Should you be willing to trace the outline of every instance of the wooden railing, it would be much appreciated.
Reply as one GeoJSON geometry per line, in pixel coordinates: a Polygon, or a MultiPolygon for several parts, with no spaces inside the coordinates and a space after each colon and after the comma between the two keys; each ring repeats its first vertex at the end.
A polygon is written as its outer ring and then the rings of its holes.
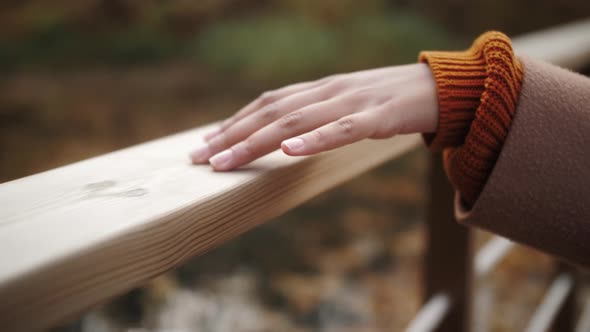
{"type": "MultiPolygon", "coordinates": [[[[207,128],[192,130],[0,185],[0,328],[6,331],[34,331],[52,326],[94,305],[126,291],[260,224],[353,177],[422,145],[420,135],[405,135],[386,140],[367,140],[313,157],[287,157],[278,151],[243,169],[228,173],[214,173],[206,166],[192,166],[186,160],[186,150],[207,128]]],[[[470,327],[473,277],[484,277],[514,244],[497,237],[472,258],[470,230],[456,225],[452,215],[452,192],[443,174],[438,155],[432,161],[428,248],[426,256],[426,303],[410,325],[407,331],[467,331],[470,327]]],[[[579,68],[590,63],[590,20],[513,39],[518,51],[570,68],[579,68]]],[[[537,314],[531,322],[529,331],[540,331],[554,322],[567,324],[576,282],[572,272],[564,270],[556,278],[537,314]]],[[[589,314],[585,314],[580,323],[588,325],[589,314]]]]}

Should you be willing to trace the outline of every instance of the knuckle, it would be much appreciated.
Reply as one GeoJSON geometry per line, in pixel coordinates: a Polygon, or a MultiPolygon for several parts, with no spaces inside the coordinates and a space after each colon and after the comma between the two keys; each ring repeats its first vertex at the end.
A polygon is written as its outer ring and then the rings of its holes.
{"type": "Polygon", "coordinates": [[[321,132],[322,131],[318,129],[311,132],[311,136],[314,142],[317,143],[322,143],[324,140],[323,133],[321,132]]]}
{"type": "Polygon", "coordinates": [[[303,116],[301,112],[300,111],[296,111],[288,114],[282,117],[279,121],[279,127],[284,128],[291,128],[299,124],[303,116]]]}
{"type": "Polygon", "coordinates": [[[399,96],[396,95],[392,95],[387,98],[384,98],[383,102],[379,105],[383,109],[385,110],[389,110],[390,112],[394,112],[399,110],[402,109],[403,101],[399,96]]]}
{"type": "Polygon", "coordinates": [[[375,127],[371,136],[375,138],[386,138],[391,137],[398,134],[400,130],[398,126],[394,124],[389,123],[387,124],[382,124],[375,127]]]}
{"type": "Polygon", "coordinates": [[[329,76],[325,79],[334,80],[340,80],[344,78],[345,76],[345,74],[336,74],[329,76]]]}
{"type": "Polygon", "coordinates": [[[378,90],[373,87],[362,88],[351,92],[348,96],[352,102],[356,105],[360,107],[379,106],[384,103],[385,99],[379,95],[378,90]]]}
{"type": "Polygon", "coordinates": [[[229,128],[235,121],[233,117],[231,117],[223,121],[220,127],[222,131],[223,131],[229,128]]]}
{"type": "Polygon", "coordinates": [[[266,106],[262,109],[260,111],[260,119],[264,121],[271,121],[276,119],[278,115],[278,111],[279,109],[277,104],[276,102],[266,106]]]}
{"type": "Polygon", "coordinates": [[[342,74],[335,74],[324,77],[318,81],[322,83],[327,83],[340,79],[342,76],[342,74]]]}
{"type": "Polygon", "coordinates": [[[365,87],[367,88],[362,88],[357,90],[352,93],[353,97],[357,99],[361,99],[364,100],[373,96],[374,94],[374,90],[376,89],[369,87],[365,87]]]}
{"type": "Polygon", "coordinates": [[[233,151],[243,158],[248,159],[254,156],[255,150],[255,143],[253,139],[251,138],[247,138],[247,139],[240,143],[236,146],[236,150],[233,151]],[[238,150],[240,151],[235,151],[238,150]]]}
{"type": "Polygon", "coordinates": [[[211,139],[209,142],[210,147],[215,150],[220,150],[226,147],[227,145],[227,135],[225,132],[221,132],[221,133],[211,139]]]}
{"type": "Polygon", "coordinates": [[[267,91],[263,93],[262,93],[258,99],[259,99],[261,103],[265,105],[273,103],[276,99],[276,93],[273,91],[267,91]]]}
{"type": "Polygon", "coordinates": [[[406,132],[405,131],[405,125],[407,121],[405,115],[406,113],[395,107],[386,107],[380,110],[379,109],[377,116],[382,119],[386,119],[384,121],[380,121],[377,126],[377,131],[386,133],[391,136],[406,132]]]}
{"type": "Polygon", "coordinates": [[[340,90],[344,89],[347,85],[348,83],[348,79],[344,78],[338,78],[331,80],[328,84],[327,82],[327,87],[332,90],[340,90]]]}
{"type": "Polygon", "coordinates": [[[342,119],[338,120],[336,124],[338,127],[339,131],[346,135],[351,135],[355,132],[357,125],[353,119],[347,118],[349,119],[342,119]]]}

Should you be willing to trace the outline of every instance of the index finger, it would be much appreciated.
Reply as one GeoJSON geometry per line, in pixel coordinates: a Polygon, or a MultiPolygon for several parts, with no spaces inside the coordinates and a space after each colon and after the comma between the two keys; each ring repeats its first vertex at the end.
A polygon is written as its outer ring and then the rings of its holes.
{"type": "Polygon", "coordinates": [[[325,78],[320,80],[293,84],[273,91],[268,91],[262,94],[257,98],[245,106],[232,116],[221,123],[218,127],[207,133],[203,137],[204,141],[208,141],[219,134],[225,131],[234,124],[247,116],[268,105],[289,96],[303,91],[309,89],[314,88],[326,82],[325,78]]]}

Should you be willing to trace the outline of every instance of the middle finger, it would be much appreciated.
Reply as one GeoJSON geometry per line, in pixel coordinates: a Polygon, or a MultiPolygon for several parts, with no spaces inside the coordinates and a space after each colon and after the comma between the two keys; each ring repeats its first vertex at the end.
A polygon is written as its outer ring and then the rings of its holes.
{"type": "Polygon", "coordinates": [[[191,153],[191,158],[194,163],[205,163],[212,156],[245,139],[258,130],[284,116],[296,110],[315,103],[320,102],[330,97],[330,91],[324,88],[320,87],[307,91],[300,92],[268,105],[236,122],[224,131],[213,137],[208,141],[203,143],[191,153]]]}

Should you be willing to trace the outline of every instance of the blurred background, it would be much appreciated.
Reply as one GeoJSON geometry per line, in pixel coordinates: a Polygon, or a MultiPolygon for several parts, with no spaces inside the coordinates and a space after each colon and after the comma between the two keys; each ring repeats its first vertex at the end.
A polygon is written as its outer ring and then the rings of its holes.
{"type": "MultiPolygon", "coordinates": [[[[583,0],[485,0],[361,0],[196,0],[144,1],[136,0],[3,0],[0,4],[0,183],[225,118],[265,90],[330,74],[415,61],[420,49],[465,49],[478,34],[494,28],[513,35],[590,16],[590,2],[583,0]]],[[[277,219],[154,280],[55,329],[61,331],[393,331],[402,329],[420,307],[420,287],[427,153],[424,149],[381,167],[315,199],[277,219]]],[[[519,331],[538,302],[551,272],[550,258],[521,247],[510,254],[493,276],[496,281],[491,331],[519,331]]],[[[488,235],[478,232],[479,242],[488,235]]]]}

